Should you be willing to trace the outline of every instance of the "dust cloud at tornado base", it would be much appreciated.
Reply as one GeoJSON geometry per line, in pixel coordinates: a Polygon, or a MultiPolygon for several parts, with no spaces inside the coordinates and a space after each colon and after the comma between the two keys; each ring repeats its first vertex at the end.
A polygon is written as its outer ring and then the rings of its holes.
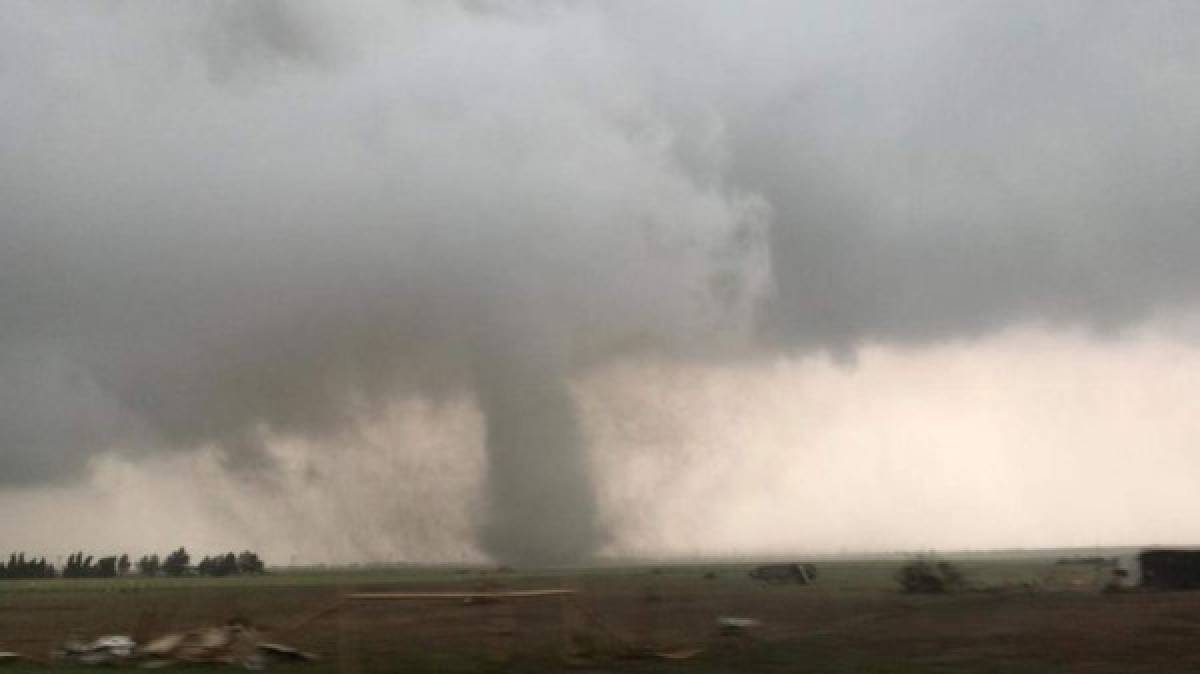
{"type": "MultiPolygon", "coordinates": [[[[605,558],[715,556],[1146,544],[1189,544],[1200,531],[1177,515],[1197,507],[1193,439],[1200,430],[1190,404],[1197,393],[1200,353],[1193,343],[1157,334],[1102,344],[1085,335],[1061,336],[1031,331],[936,347],[863,349],[853,369],[822,358],[771,360],[748,369],[636,359],[609,364],[572,383],[600,521],[608,536],[601,553],[605,558]]],[[[11,545],[53,553],[69,541],[86,549],[164,551],[185,543],[199,551],[249,547],[274,563],[433,562],[485,562],[475,539],[485,500],[483,419],[469,396],[454,396],[435,404],[417,398],[401,401],[336,447],[302,440],[269,441],[277,489],[250,488],[208,451],[156,455],[135,460],[100,458],[87,485],[0,492],[11,545]],[[56,527],[16,527],[58,516],[56,527]]]]}
{"type": "MultiPolygon", "coordinates": [[[[317,509],[295,480],[339,503],[335,459],[288,459],[317,452],[411,469],[380,470],[400,482],[439,482],[395,490],[444,498],[471,483],[477,495],[440,525],[497,558],[536,563],[585,559],[638,525],[597,484],[597,422],[578,383],[648,355],[689,368],[757,372],[762,360],[834,357],[848,366],[873,349],[943,347],[1033,326],[1056,335],[1080,327],[1098,344],[1194,306],[1199,288],[1196,178],[1200,163],[1198,10],[1185,3],[911,3],[662,3],[366,3],[351,9],[319,2],[76,5],[17,2],[0,32],[0,158],[0,483],[7,494],[69,492],[90,481],[128,479],[135,467],[203,463],[231,516],[266,490],[301,513],[317,509]],[[418,413],[421,442],[393,428],[391,437],[442,451],[439,461],[374,434],[397,408],[411,403],[444,411],[418,413]],[[431,418],[463,446],[429,441],[431,418]]],[[[393,506],[383,485],[363,502],[342,498],[344,515],[383,540],[342,541],[364,556],[455,554],[429,519],[393,506]]],[[[649,367],[621,379],[624,396],[659,390],[665,369],[649,367]]],[[[696,451],[698,473],[741,454],[696,451]]],[[[661,435],[703,445],[686,427],[661,435]]],[[[237,528],[266,536],[250,515],[237,528]]]]}

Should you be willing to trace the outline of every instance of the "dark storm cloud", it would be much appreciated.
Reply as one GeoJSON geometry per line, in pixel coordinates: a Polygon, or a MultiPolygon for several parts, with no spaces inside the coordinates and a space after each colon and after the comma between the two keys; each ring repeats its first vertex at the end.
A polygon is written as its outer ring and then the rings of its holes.
{"type": "Polygon", "coordinates": [[[553,3],[140,3],[29,3],[9,5],[0,40],[0,484],[22,485],[80,475],[98,453],[213,447],[249,471],[265,465],[264,436],[291,435],[333,440],[399,397],[473,390],[486,419],[490,502],[480,540],[496,555],[559,561],[585,555],[601,541],[567,377],[582,364],[602,362],[636,343],[694,355],[719,351],[758,318],[764,342],[847,352],[862,341],[923,341],[974,335],[1020,322],[1077,323],[1108,330],[1195,300],[1198,291],[1200,132],[1200,10],[1190,3],[553,3]]]}
{"type": "Polygon", "coordinates": [[[1113,3],[1095,2],[712,3],[617,11],[619,24],[653,71],[660,102],[685,129],[677,152],[703,176],[714,164],[697,139],[711,133],[723,138],[720,178],[762,195],[773,210],[770,253],[777,294],[771,301],[767,329],[786,343],[845,351],[863,341],[924,341],[978,334],[1018,322],[1079,323],[1105,332],[1196,299],[1200,277],[1192,260],[1200,251],[1200,193],[1193,188],[1200,176],[1200,8],[1188,2],[1113,3]]]}
{"type": "Polygon", "coordinates": [[[862,13],[813,26],[794,15],[795,43],[762,65],[795,64],[797,74],[756,95],[733,87],[729,126],[733,151],[729,176],[763,194],[773,209],[771,256],[777,292],[770,309],[771,330],[787,341],[844,351],[863,341],[924,341],[975,335],[1017,323],[1081,324],[1105,333],[1196,300],[1200,286],[1200,190],[1200,8],[1190,3],[901,3],[901,8],[848,8],[862,13]]]}
{"type": "Polygon", "coordinates": [[[168,8],[156,3],[15,3],[1,33],[0,189],[4,244],[0,251],[0,484],[25,485],[80,475],[97,454],[208,447],[223,453],[231,469],[269,471],[268,436],[298,436],[331,444],[401,396],[475,390],[487,425],[489,487],[483,544],[508,559],[564,561],[585,556],[600,542],[584,452],[565,378],[573,366],[631,339],[680,344],[696,334],[735,331],[749,313],[757,267],[729,253],[728,241],[763,226],[755,200],[696,183],[676,168],[665,146],[669,130],[628,83],[630,65],[611,45],[593,11],[476,12],[441,3],[361,6],[362,14],[342,15],[330,4],[206,3],[168,8]],[[719,302],[712,295],[717,276],[725,289],[719,302]]]}

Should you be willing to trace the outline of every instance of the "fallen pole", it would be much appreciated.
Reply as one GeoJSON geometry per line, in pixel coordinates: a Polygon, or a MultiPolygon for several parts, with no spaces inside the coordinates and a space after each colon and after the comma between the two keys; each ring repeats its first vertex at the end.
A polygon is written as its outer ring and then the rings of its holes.
{"type": "Polygon", "coordinates": [[[347,594],[345,598],[351,600],[415,601],[428,600],[491,600],[533,598],[574,595],[578,591],[571,589],[537,589],[531,590],[496,591],[474,592],[397,592],[375,593],[357,593],[347,594]]]}

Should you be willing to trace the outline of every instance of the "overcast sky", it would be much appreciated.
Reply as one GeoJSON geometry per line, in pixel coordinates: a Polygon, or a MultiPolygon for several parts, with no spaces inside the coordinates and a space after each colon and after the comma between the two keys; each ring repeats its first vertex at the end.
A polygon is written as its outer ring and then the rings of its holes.
{"type": "Polygon", "coordinates": [[[498,558],[558,562],[621,554],[687,554],[1196,542],[1200,528],[1178,514],[1200,506],[1192,401],[1200,395],[1200,266],[1200,7],[1190,2],[466,2],[305,2],[11,2],[0,25],[0,519],[0,540],[35,553],[253,546],[277,561],[498,558]]]}

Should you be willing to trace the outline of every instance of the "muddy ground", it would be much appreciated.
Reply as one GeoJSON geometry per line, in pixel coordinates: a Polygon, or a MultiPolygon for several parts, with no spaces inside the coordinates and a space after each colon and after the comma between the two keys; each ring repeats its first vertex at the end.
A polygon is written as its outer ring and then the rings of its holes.
{"type": "MultiPolygon", "coordinates": [[[[243,618],[259,626],[270,638],[321,654],[321,663],[287,667],[310,672],[514,671],[1043,672],[1200,672],[1200,592],[1101,592],[1106,569],[1054,565],[1051,560],[962,562],[973,589],[948,596],[913,596],[897,593],[892,577],[900,562],[824,562],[815,586],[765,585],[747,578],[745,565],[635,567],[547,573],[500,572],[483,569],[402,569],[276,573],[258,578],[0,581],[0,650],[15,650],[42,660],[66,637],[123,634],[145,637],[243,618]],[[466,604],[462,601],[348,602],[341,599],[349,592],[518,589],[523,588],[571,588],[577,596],[466,604]],[[753,618],[762,624],[734,634],[722,634],[717,622],[721,616],[753,618]],[[689,657],[677,660],[656,659],[655,653],[689,657]]],[[[9,666],[13,672],[66,668],[52,663],[9,666]]]]}

